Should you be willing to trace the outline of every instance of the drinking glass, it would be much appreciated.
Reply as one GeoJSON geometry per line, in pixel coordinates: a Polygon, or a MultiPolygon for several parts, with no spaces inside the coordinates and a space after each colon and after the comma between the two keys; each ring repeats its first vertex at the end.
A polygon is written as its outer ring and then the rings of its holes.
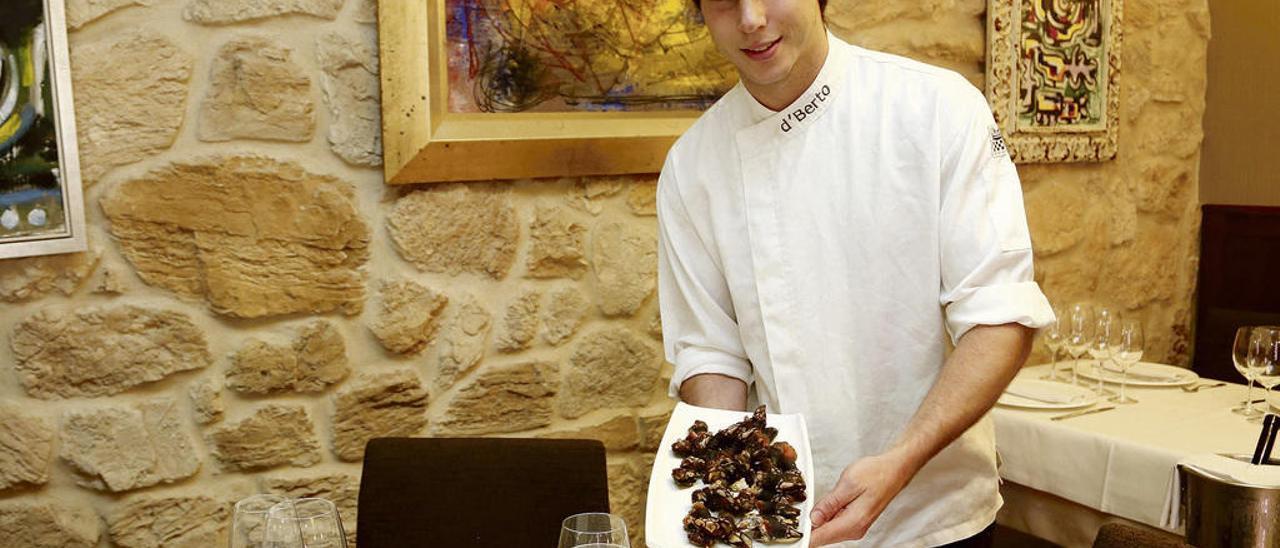
{"type": "Polygon", "coordinates": [[[1245,400],[1237,407],[1231,409],[1235,413],[1249,417],[1256,416],[1262,412],[1255,410],[1252,403],[1253,397],[1253,388],[1255,381],[1252,370],[1248,363],[1250,352],[1251,335],[1254,328],[1250,326],[1242,326],[1237,329],[1232,348],[1232,360],[1236,370],[1247,379],[1248,387],[1245,400]]]}
{"type": "Polygon", "coordinates": [[[1055,381],[1059,380],[1057,365],[1057,357],[1060,350],[1062,350],[1066,334],[1063,328],[1064,322],[1061,311],[1055,309],[1055,318],[1050,324],[1041,330],[1045,345],[1051,354],[1051,370],[1040,378],[1055,381]]]}
{"type": "Polygon", "coordinates": [[[1068,309],[1068,321],[1067,332],[1063,345],[1074,361],[1071,368],[1071,381],[1074,386],[1078,384],[1077,362],[1086,355],[1091,340],[1092,318],[1092,311],[1088,305],[1083,303],[1075,303],[1068,309]]]}
{"type": "Polygon", "coordinates": [[[346,548],[346,535],[336,508],[331,501],[321,498],[286,499],[268,510],[264,536],[264,548],[346,548]]]}
{"type": "Polygon", "coordinates": [[[630,548],[625,522],[618,516],[606,513],[584,513],[570,516],[563,519],[558,548],[630,548]]]}
{"type": "Polygon", "coordinates": [[[1087,348],[1088,355],[1094,359],[1094,370],[1096,377],[1096,387],[1095,392],[1101,395],[1111,392],[1105,388],[1103,379],[1105,371],[1103,363],[1111,358],[1114,349],[1113,344],[1118,333],[1113,322],[1113,317],[1109,315],[1099,315],[1094,328],[1093,335],[1087,348]]]}
{"type": "Polygon", "coordinates": [[[286,500],[284,496],[263,494],[257,494],[243,499],[237,502],[234,507],[233,518],[230,540],[230,548],[264,548],[264,532],[268,511],[274,506],[286,500]]]}
{"type": "MultiPolygon", "coordinates": [[[[1280,384],[1280,327],[1268,326],[1254,327],[1251,337],[1252,342],[1250,346],[1252,355],[1248,363],[1258,384],[1266,388],[1266,405],[1270,405],[1270,398],[1274,387],[1280,384]]],[[[1263,414],[1267,413],[1264,406],[1263,414]]]]}
{"type": "Polygon", "coordinates": [[[1114,329],[1115,334],[1112,340],[1112,360],[1121,371],[1121,384],[1119,394],[1109,399],[1114,402],[1121,404],[1128,404],[1137,403],[1137,400],[1126,396],[1127,376],[1127,370],[1142,359],[1144,344],[1144,337],[1142,324],[1138,320],[1126,319],[1120,322],[1118,328],[1114,329]]]}

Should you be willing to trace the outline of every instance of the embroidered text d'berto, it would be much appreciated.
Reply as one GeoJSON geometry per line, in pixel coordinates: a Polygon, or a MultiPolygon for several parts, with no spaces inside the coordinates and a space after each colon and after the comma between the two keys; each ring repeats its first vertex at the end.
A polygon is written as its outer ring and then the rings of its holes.
{"type": "Polygon", "coordinates": [[[811,101],[799,107],[787,114],[781,123],[780,128],[784,133],[788,132],[793,128],[792,121],[796,123],[802,122],[807,118],[817,112],[822,105],[827,99],[831,93],[830,85],[823,85],[820,89],[815,92],[811,101]]]}

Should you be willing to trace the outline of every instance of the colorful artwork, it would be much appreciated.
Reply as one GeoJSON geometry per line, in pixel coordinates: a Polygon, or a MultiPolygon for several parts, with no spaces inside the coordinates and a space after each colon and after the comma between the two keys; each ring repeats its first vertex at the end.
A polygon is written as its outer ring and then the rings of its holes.
{"type": "Polygon", "coordinates": [[[84,216],[71,214],[79,205],[79,180],[74,181],[75,192],[69,192],[66,171],[61,168],[59,125],[56,115],[57,95],[54,72],[51,68],[51,24],[46,20],[45,5],[42,0],[5,0],[0,6],[0,257],[70,251],[83,245],[62,246],[59,241],[77,238],[72,223],[84,216]],[[53,246],[40,246],[39,242],[56,242],[53,246]]]}
{"type": "Polygon", "coordinates": [[[1020,4],[1019,45],[1016,80],[1018,97],[1016,123],[1019,130],[1034,131],[1039,128],[1053,128],[1059,131],[1095,131],[1105,127],[1107,102],[1106,95],[1107,46],[1104,29],[1107,0],[1018,0],[1020,4]]]}
{"type": "Polygon", "coordinates": [[[736,71],[716,50],[697,10],[686,0],[446,0],[450,112],[523,112],[638,111],[706,108],[737,81],[736,71]]]}

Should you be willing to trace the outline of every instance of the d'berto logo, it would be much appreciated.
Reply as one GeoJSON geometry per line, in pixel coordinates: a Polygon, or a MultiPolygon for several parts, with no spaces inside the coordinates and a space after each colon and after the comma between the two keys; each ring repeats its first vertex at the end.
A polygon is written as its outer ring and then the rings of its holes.
{"type": "Polygon", "coordinates": [[[831,94],[831,89],[829,85],[824,84],[819,90],[815,91],[810,101],[790,112],[783,119],[780,125],[781,132],[787,133],[792,130],[795,124],[803,123],[807,119],[819,111],[831,94]]]}

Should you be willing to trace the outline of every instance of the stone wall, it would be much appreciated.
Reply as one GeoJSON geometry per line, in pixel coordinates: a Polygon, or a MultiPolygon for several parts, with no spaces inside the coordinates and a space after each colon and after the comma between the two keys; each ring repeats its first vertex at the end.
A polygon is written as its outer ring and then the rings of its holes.
{"type": "MultiPolygon", "coordinates": [[[[338,502],[352,528],[360,457],[365,440],[384,435],[496,435],[599,438],[608,448],[612,501],[639,537],[648,470],[669,409],[654,290],[655,228],[653,177],[590,178],[391,188],[381,184],[374,0],[67,0],[91,252],[0,262],[0,538],[8,545],[210,546],[225,542],[230,502],[255,491],[327,496],[338,502]]],[[[1209,16],[1204,0],[1128,1],[1120,159],[1100,165],[1022,167],[1041,283],[1055,301],[1102,298],[1148,320],[1150,359],[1187,363],[1194,267],[1197,174],[1209,16]]],[[[954,68],[981,86],[985,0],[934,0],[916,3],[833,1],[828,13],[832,29],[855,42],[954,68]]]]}

